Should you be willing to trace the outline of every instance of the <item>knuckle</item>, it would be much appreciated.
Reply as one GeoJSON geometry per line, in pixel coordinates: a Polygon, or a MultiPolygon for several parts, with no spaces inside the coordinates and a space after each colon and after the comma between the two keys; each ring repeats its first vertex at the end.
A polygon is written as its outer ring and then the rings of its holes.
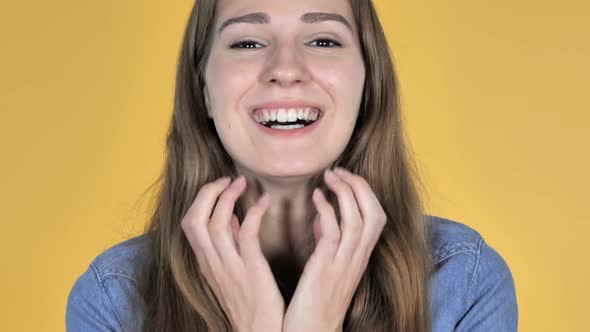
{"type": "Polygon", "coordinates": [[[338,245],[337,244],[340,242],[341,237],[341,233],[340,231],[336,231],[332,234],[330,234],[326,236],[326,240],[327,239],[329,243],[338,245]]]}
{"type": "Polygon", "coordinates": [[[181,221],[180,225],[182,229],[186,231],[186,230],[189,226],[189,221],[187,219],[189,218],[184,217],[181,221]]]}
{"type": "Polygon", "coordinates": [[[216,237],[221,235],[222,233],[223,235],[224,230],[222,226],[219,222],[211,222],[208,227],[208,230],[210,234],[213,238],[214,235],[216,237]]]}
{"type": "Polygon", "coordinates": [[[340,237],[338,236],[326,236],[326,242],[329,246],[334,247],[338,246],[338,245],[340,241],[340,237]]]}
{"type": "Polygon", "coordinates": [[[387,220],[387,215],[385,213],[381,213],[380,215],[379,213],[378,219],[380,222],[383,227],[386,224],[387,220]]]}
{"type": "Polygon", "coordinates": [[[184,232],[192,231],[195,228],[196,224],[195,226],[196,221],[192,218],[188,216],[185,216],[181,221],[181,228],[182,228],[184,232]]]}
{"type": "Polygon", "coordinates": [[[374,220],[380,225],[384,224],[387,218],[385,214],[383,213],[376,213],[370,218],[373,220],[374,220]]]}

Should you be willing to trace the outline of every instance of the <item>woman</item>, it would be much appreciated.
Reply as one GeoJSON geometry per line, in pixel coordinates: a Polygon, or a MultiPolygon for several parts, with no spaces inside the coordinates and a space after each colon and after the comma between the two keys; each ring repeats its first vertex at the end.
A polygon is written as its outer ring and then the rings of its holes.
{"type": "Polygon", "coordinates": [[[167,140],[166,164],[154,212],[145,234],[116,245],[98,256],[70,291],[66,316],[68,330],[75,331],[420,331],[516,331],[517,309],[513,278],[504,260],[476,231],[458,222],[424,215],[418,189],[419,181],[403,134],[395,72],[379,20],[370,0],[277,1],[266,0],[197,0],[187,25],[178,65],[175,106],[167,140]]]}

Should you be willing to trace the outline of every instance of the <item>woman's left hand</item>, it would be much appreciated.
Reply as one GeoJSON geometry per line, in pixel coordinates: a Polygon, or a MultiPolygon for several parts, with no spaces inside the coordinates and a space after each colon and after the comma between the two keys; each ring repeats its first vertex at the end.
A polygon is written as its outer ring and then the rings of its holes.
{"type": "Polygon", "coordinates": [[[339,228],[333,208],[319,189],[314,191],[313,200],[319,214],[313,225],[316,248],[307,261],[293,296],[286,311],[283,323],[283,332],[297,332],[308,331],[327,332],[342,331],[344,318],[360,280],[367,266],[369,258],[385,225],[387,218],[377,198],[365,179],[337,166],[336,171],[323,173],[325,180],[329,188],[336,193],[342,219],[339,228]]]}

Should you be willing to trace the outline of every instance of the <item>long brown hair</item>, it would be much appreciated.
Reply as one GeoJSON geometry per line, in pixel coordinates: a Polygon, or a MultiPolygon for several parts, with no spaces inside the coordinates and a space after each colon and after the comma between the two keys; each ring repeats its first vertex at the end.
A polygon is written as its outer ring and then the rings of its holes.
{"type": "MultiPolygon", "coordinates": [[[[371,255],[368,266],[359,284],[345,317],[344,331],[431,331],[430,296],[431,257],[420,192],[425,192],[413,159],[410,146],[406,143],[400,110],[399,91],[393,60],[377,14],[370,0],[348,0],[358,29],[366,75],[363,94],[357,122],[348,145],[334,164],[345,168],[365,178],[377,196],[388,217],[388,221],[371,255]]],[[[217,0],[197,0],[189,18],[178,60],[173,114],[167,134],[165,168],[151,188],[157,185],[158,190],[154,198],[151,219],[143,232],[152,239],[153,263],[145,280],[144,291],[146,308],[144,331],[231,331],[229,321],[212,291],[199,271],[197,260],[180,226],[180,222],[203,185],[223,176],[238,176],[233,163],[218,137],[213,123],[208,119],[203,95],[204,71],[210,51],[216,16],[217,0]]],[[[337,199],[318,178],[314,178],[333,206],[337,208],[337,199]]],[[[238,201],[235,212],[240,221],[245,215],[244,208],[238,201]]]]}

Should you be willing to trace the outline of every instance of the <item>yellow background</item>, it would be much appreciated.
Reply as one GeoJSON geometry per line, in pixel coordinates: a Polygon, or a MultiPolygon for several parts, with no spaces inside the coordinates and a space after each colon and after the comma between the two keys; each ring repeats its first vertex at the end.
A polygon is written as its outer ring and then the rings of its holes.
{"type": "MultiPolygon", "coordinates": [[[[376,3],[397,62],[407,128],[430,193],[428,212],[473,226],[506,259],[514,275],[518,299],[521,331],[583,331],[587,326],[589,287],[588,196],[590,160],[588,153],[590,50],[589,1],[558,1],[401,1],[381,0],[376,3]]],[[[3,331],[64,331],[65,304],[71,285],[98,253],[138,232],[145,221],[146,200],[139,197],[162,168],[164,136],[171,111],[176,58],[181,37],[192,1],[3,1],[0,5],[0,120],[2,229],[1,234],[1,306],[3,331]]]]}

